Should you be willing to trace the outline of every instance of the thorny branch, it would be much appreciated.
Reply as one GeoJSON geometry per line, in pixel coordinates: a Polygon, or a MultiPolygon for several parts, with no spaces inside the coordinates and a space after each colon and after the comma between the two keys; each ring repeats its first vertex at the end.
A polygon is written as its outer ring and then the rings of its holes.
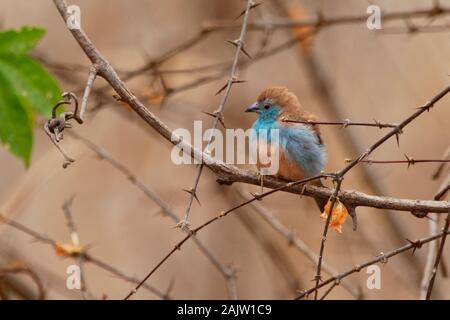
{"type": "MultiPolygon", "coordinates": [[[[129,80],[135,77],[145,75],[151,74],[156,77],[160,77],[165,74],[181,74],[186,73],[191,74],[195,72],[202,72],[218,68],[223,69],[216,75],[208,76],[200,78],[174,88],[170,87],[164,89],[164,102],[170,94],[171,95],[206,84],[219,79],[229,70],[232,62],[229,63],[225,62],[192,68],[175,70],[170,70],[161,69],[160,66],[175,56],[193,47],[208,37],[212,33],[242,26],[237,24],[210,22],[205,24],[196,35],[158,57],[150,60],[140,67],[130,71],[118,70],[119,74],[123,75],[123,80],[129,80]]],[[[281,51],[289,48],[297,43],[307,39],[314,34],[325,28],[336,26],[341,24],[356,23],[362,23],[367,20],[367,16],[350,17],[346,16],[325,19],[328,23],[322,23],[320,19],[324,19],[323,14],[318,14],[318,18],[309,18],[298,20],[289,20],[285,19],[273,21],[269,19],[263,19],[249,24],[262,32],[272,32],[280,28],[284,22],[292,23],[292,28],[303,26],[307,27],[311,29],[309,33],[297,37],[273,48],[265,50],[265,46],[253,57],[252,62],[254,62],[273,55],[281,51]],[[256,28],[255,24],[262,24],[256,28]]],[[[428,9],[406,11],[395,13],[383,13],[383,17],[387,16],[389,20],[410,21],[410,17],[422,17],[432,19],[436,17],[447,15],[450,9],[445,8],[441,8],[440,4],[436,3],[428,9]]],[[[407,33],[432,32],[439,27],[443,30],[445,26],[431,26],[417,27],[408,22],[407,33]]],[[[69,66],[65,65],[43,60],[50,67],[60,71],[67,71],[73,73],[73,71],[80,71],[80,65],[69,66]]],[[[110,86],[104,86],[94,92],[98,97],[105,97],[105,91],[110,86]]],[[[242,69],[250,65],[248,61],[242,61],[238,66],[242,69]]],[[[404,29],[395,31],[404,33],[404,29]]],[[[390,31],[387,29],[381,31],[390,31]]]]}
{"type": "MultiPolygon", "coordinates": [[[[212,130],[216,129],[219,122],[223,122],[223,112],[233,84],[240,82],[237,77],[237,70],[240,53],[242,52],[250,58],[244,46],[244,40],[247,28],[250,10],[256,6],[252,0],[247,0],[245,11],[240,15],[243,15],[243,20],[239,38],[235,41],[231,41],[232,45],[236,46],[236,51],[230,72],[230,76],[225,86],[218,91],[217,94],[224,91],[221,101],[217,110],[213,112],[214,121],[212,126],[212,130]]],[[[194,198],[198,201],[197,190],[204,165],[202,161],[199,167],[195,180],[194,185],[188,192],[190,194],[187,207],[183,219],[180,223],[181,230],[189,225],[189,216],[194,198]]],[[[208,140],[206,149],[208,150],[209,145],[212,141],[212,133],[208,140]]]]}
{"type": "Polygon", "coordinates": [[[164,262],[168,259],[178,250],[180,250],[182,245],[193,236],[206,227],[211,224],[221,219],[226,216],[230,213],[235,211],[240,208],[254,201],[260,200],[267,196],[276,192],[284,189],[288,185],[295,185],[302,184],[319,179],[325,177],[325,175],[320,175],[294,182],[289,183],[277,189],[274,189],[257,195],[253,198],[222,212],[217,216],[207,221],[198,227],[194,229],[190,230],[189,234],[174,246],[174,247],[146,276],[133,290],[131,290],[125,298],[127,301],[131,296],[135,294],[140,287],[142,285],[159,269],[164,262]]]}
{"type": "Polygon", "coordinates": [[[442,256],[446,240],[450,225],[450,211],[449,213],[446,217],[445,222],[443,229],[443,235],[440,242],[438,252],[436,256],[435,261],[430,278],[430,279],[427,291],[426,299],[428,300],[431,298],[431,294],[433,289],[434,283],[439,265],[441,261],[442,256]]]}
{"type": "MultiPolygon", "coordinates": [[[[172,133],[169,128],[158,119],[133,95],[119,78],[114,70],[93,45],[84,32],[80,30],[71,30],[73,35],[93,64],[98,65],[98,75],[106,79],[118,94],[121,100],[125,102],[162,136],[174,144],[178,144],[191,151],[191,155],[213,171],[218,177],[219,182],[230,183],[237,181],[259,184],[259,178],[253,173],[247,171],[245,175],[241,170],[212,159],[207,154],[197,150],[172,133]]],[[[377,148],[394,135],[398,138],[403,128],[425,111],[429,110],[433,105],[447,94],[450,88],[447,88],[439,94],[377,142],[362,155],[336,174],[331,175],[336,183],[336,188],[332,191],[325,188],[316,188],[309,186],[297,191],[305,194],[309,192],[311,196],[324,197],[324,193],[335,203],[338,197],[344,203],[353,207],[370,203],[372,207],[391,209],[400,209],[416,212],[447,212],[449,203],[444,201],[412,201],[388,198],[376,199],[371,198],[372,202],[366,198],[362,200],[359,193],[355,198],[355,192],[346,199],[346,194],[340,190],[343,176],[357,164],[377,148]]],[[[145,278],[127,297],[131,296],[176,250],[196,232],[235,209],[233,208],[195,229],[178,244],[145,278]]],[[[318,176],[308,179],[282,185],[278,188],[265,193],[264,196],[280,190],[296,191],[294,190],[289,190],[299,184],[303,184],[309,181],[329,176],[331,174],[318,176]]],[[[263,57],[281,51],[300,40],[296,38],[288,42],[265,52],[259,56],[263,57]]],[[[330,218],[324,227],[324,235],[322,239],[321,252],[319,258],[318,271],[316,275],[316,281],[320,281],[320,269],[326,235],[330,218]]],[[[64,20],[67,20],[66,4],[61,0],[53,0],[64,20]]],[[[275,179],[269,179],[269,188],[281,183],[275,179]]],[[[257,198],[262,198],[260,194],[257,198]]]]}
{"type": "Polygon", "coordinates": [[[389,128],[395,128],[398,124],[383,123],[377,120],[374,120],[374,122],[354,122],[349,119],[345,119],[344,121],[335,122],[319,121],[307,120],[303,121],[287,119],[282,119],[283,122],[294,123],[298,123],[314,125],[322,125],[341,126],[342,128],[346,128],[350,126],[354,126],[375,127],[380,129],[389,128]]]}
{"type": "Polygon", "coordinates": [[[412,249],[414,253],[414,251],[421,248],[423,244],[439,239],[450,232],[448,230],[447,233],[442,232],[423,238],[412,241],[408,240],[408,244],[386,253],[382,252],[375,258],[361,264],[356,265],[351,269],[347,271],[340,273],[321,282],[320,284],[302,292],[296,299],[301,299],[309,296],[311,293],[316,292],[321,288],[331,283],[335,283],[333,286],[339,285],[342,280],[343,279],[366,268],[371,265],[378,263],[387,263],[389,258],[395,256],[404,252],[412,249]]]}
{"type": "MultiPolygon", "coordinates": [[[[305,65],[306,77],[310,80],[313,85],[312,90],[319,99],[320,104],[332,119],[344,119],[342,128],[348,122],[354,122],[349,119],[345,119],[347,107],[340,103],[336,93],[332,90],[333,84],[328,77],[328,72],[323,67],[318,55],[313,52],[311,45],[313,45],[314,38],[297,44],[294,51],[305,65]]],[[[361,154],[366,147],[353,130],[342,130],[342,146],[348,154],[361,154]]],[[[385,215],[384,219],[388,220],[387,232],[388,228],[393,233],[394,239],[397,243],[401,243],[403,240],[402,234],[405,234],[405,225],[399,221],[403,218],[391,210],[379,210],[385,215]]],[[[375,194],[383,194],[385,191],[381,184],[381,181],[375,176],[373,171],[367,166],[361,166],[359,172],[369,191],[375,194]]],[[[302,6],[290,5],[283,1],[275,0],[274,4],[280,13],[284,16],[293,17],[302,16],[302,6]]],[[[309,32],[310,27],[298,27],[300,28],[286,29],[288,36],[299,36],[309,32]]],[[[401,259],[408,263],[412,263],[412,269],[420,270],[417,257],[412,257],[406,256],[401,259]]],[[[378,125],[381,121],[374,119],[372,121],[378,125]]],[[[387,28],[385,23],[382,28],[387,28]]]]}
{"type": "MultiPolygon", "coordinates": [[[[113,157],[105,150],[84,137],[75,132],[70,132],[70,135],[77,140],[81,142],[92,151],[101,159],[106,161],[112,165],[115,169],[121,173],[146,196],[157,204],[161,209],[163,214],[171,219],[174,223],[178,223],[179,217],[171,207],[136,176],[132,172],[132,171],[119,161],[113,157]]],[[[214,253],[200,240],[196,236],[192,239],[199,249],[210,261],[223,276],[227,283],[228,291],[230,299],[237,299],[236,274],[235,270],[230,266],[224,265],[214,253]]],[[[185,232],[190,232],[187,230],[182,230],[185,232]]]]}
{"type": "MultiPolygon", "coordinates": [[[[292,231],[285,226],[277,219],[275,215],[257,201],[253,201],[250,205],[254,208],[257,213],[275,230],[286,239],[289,246],[293,246],[307,258],[316,265],[318,261],[318,255],[292,231]]],[[[345,289],[356,298],[359,299],[362,295],[361,290],[344,281],[342,284],[345,289]]],[[[333,267],[324,261],[322,263],[323,270],[331,275],[335,275],[339,272],[333,267]]],[[[243,190],[237,190],[236,193],[245,201],[251,200],[254,196],[243,190]]]]}
{"type": "MultiPolygon", "coordinates": [[[[273,30],[278,29],[305,27],[310,27],[318,29],[345,24],[360,23],[366,23],[369,15],[359,15],[332,17],[325,17],[323,13],[319,12],[316,17],[301,19],[279,19],[268,21],[257,20],[249,23],[248,28],[250,30],[261,30],[265,31],[268,28],[273,30]]],[[[392,21],[397,20],[404,21],[408,21],[413,18],[426,18],[443,17],[450,14],[450,8],[444,8],[438,3],[436,3],[427,9],[409,10],[394,12],[383,12],[383,21],[392,21]]],[[[205,30],[212,31],[238,28],[239,26],[235,23],[215,21],[217,22],[210,22],[205,25],[205,30]]]]}
{"type": "MultiPolygon", "coordinates": [[[[437,274],[437,270],[441,262],[445,243],[447,236],[447,232],[449,231],[450,223],[450,210],[446,217],[442,231],[444,234],[441,239],[439,246],[436,251],[434,264],[429,274],[429,279],[425,299],[428,300],[431,298],[431,294],[433,289],[435,279],[437,274]]],[[[439,200],[446,195],[441,192],[437,192],[439,193],[435,196],[435,200],[439,200]]],[[[444,182],[444,184],[446,183],[448,182],[444,182]]],[[[436,226],[437,228],[437,221],[436,226]]]]}
{"type": "MultiPolygon", "coordinates": [[[[444,159],[415,159],[406,155],[405,156],[406,160],[372,160],[374,159],[361,160],[360,163],[366,163],[370,165],[373,164],[407,164],[408,168],[416,164],[421,163],[450,163],[449,159],[442,160],[444,159]]],[[[350,159],[346,159],[345,161],[347,162],[351,162],[354,160],[350,159]]]]}
{"type": "MultiPolygon", "coordinates": [[[[420,284],[419,293],[419,300],[426,300],[427,290],[429,286],[429,282],[433,267],[435,258],[437,253],[437,243],[434,241],[428,244],[428,248],[426,261],[423,273],[423,276],[420,284]]],[[[429,233],[434,234],[438,232],[438,215],[433,213],[429,215],[429,219],[428,223],[429,227],[429,233]]]]}
{"type": "MultiPolygon", "coordinates": [[[[333,208],[337,200],[340,188],[345,175],[352,169],[371,154],[371,153],[382,145],[392,137],[395,136],[399,144],[399,136],[403,131],[404,128],[425,112],[428,112],[433,106],[450,92],[450,86],[449,86],[437,94],[429,101],[422,106],[419,107],[412,115],[408,117],[389,132],[373,144],[359,157],[351,162],[336,174],[333,180],[336,184],[334,193],[330,199],[331,201],[331,208],[333,208]]],[[[321,280],[321,262],[323,255],[328,229],[332,214],[329,214],[326,221],[320,247],[319,257],[319,261],[317,266],[317,270],[315,278],[316,282],[316,287],[318,287],[321,280]]],[[[314,298],[317,300],[318,292],[317,289],[314,293],[314,298]]]]}
{"type": "MultiPolygon", "coordinates": [[[[174,70],[159,70],[158,67],[172,57],[192,47],[205,39],[211,33],[232,28],[241,27],[236,24],[232,26],[213,23],[206,23],[197,35],[157,58],[147,62],[144,66],[128,72],[123,72],[125,80],[151,72],[156,76],[168,73],[187,73],[207,71],[217,68],[223,69],[215,75],[200,78],[174,88],[168,88],[165,93],[166,98],[171,95],[206,84],[219,79],[230,69],[230,63],[216,63],[209,65],[186,69],[174,70]]],[[[293,20],[301,26],[303,24],[311,29],[308,33],[296,37],[271,49],[266,50],[264,45],[259,53],[253,57],[252,62],[255,62],[273,55],[283,50],[287,49],[301,41],[308,39],[313,35],[325,28],[343,24],[358,22],[365,22],[368,16],[359,16],[358,19],[348,19],[348,17],[337,17],[332,19],[331,23],[327,23],[323,24],[311,19],[293,20]]],[[[442,9],[438,3],[434,6],[425,10],[415,10],[396,13],[388,14],[388,20],[403,20],[407,19],[409,15],[415,16],[432,18],[441,15],[447,15],[449,9],[442,9]]],[[[440,31],[444,26],[414,27],[409,22],[406,32],[411,33],[440,31]],[[439,30],[434,30],[439,27],[439,30]]],[[[270,26],[272,22],[265,19],[261,22],[267,23],[255,29],[266,32],[276,30],[270,26]]],[[[248,61],[239,62],[239,67],[242,69],[250,65],[248,61]]]]}

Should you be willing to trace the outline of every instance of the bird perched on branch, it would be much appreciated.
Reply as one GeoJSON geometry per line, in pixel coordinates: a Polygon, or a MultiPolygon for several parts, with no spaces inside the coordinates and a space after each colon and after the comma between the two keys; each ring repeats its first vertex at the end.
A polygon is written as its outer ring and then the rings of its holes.
{"type": "MultiPolygon", "coordinates": [[[[258,135],[258,132],[267,132],[265,137],[270,140],[270,131],[274,129],[278,129],[278,145],[276,149],[279,153],[279,159],[278,172],[274,175],[280,178],[291,181],[296,181],[317,175],[319,175],[324,168],[327,160],[326,153],[326,149],[322,139],[317,125],[298,123],[284,122],[283,120],[287,119],[297,121],[311,121],[316,120],[314,116],[302,108],[302,107],[296,96],[285,87],[269,87],[261,92],[256,102],[245,110],[247,112],[254,112],[258,114],[258,118],[252,126],[258,139],[264,139],[264,136],[258,135]]],[[[316,201],[321,211],[323,211],[327,200],[317,198],[316,201]]],[[[264,166],[257,157],[257,166],[259,170],[264,166]]],[[[319,179],[311,182],[316,185],[322,185],[319,179]]],[[[260,143],[256,139],[252,139],[251,143],[260,143]]],[[[267,141],[269,146],[271,141],[267,141]]]]}

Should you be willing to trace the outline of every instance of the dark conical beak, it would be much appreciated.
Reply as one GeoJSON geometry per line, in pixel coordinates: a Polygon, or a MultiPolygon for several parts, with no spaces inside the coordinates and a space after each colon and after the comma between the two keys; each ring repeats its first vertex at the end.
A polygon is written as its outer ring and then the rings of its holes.
{"type": "Polygon", "coordinates": [[[258,113],[260,112],[257,102],[256,102],[253,104],[244,111],[246,112],[253,112],[258,113]]]}

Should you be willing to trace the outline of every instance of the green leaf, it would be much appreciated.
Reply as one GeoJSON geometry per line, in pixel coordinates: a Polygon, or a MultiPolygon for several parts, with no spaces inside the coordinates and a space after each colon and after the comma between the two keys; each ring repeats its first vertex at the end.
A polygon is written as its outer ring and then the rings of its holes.
{"type": "Polygon", "coordinates": [[[55,79],[35,60],[27,55],[28,51],[34,47],[44,34],[44,29],[26,27],[18,31],[10,30],[0,33],[0,140],[11,152],[23,159],[26,165],[28,166],[31,153],[32,143],[33,126],[36,112],[49,118],[53,105],[59,100],[61,91],[55,79]]]}
{"type": "Polygon", "coordinates": [[[53,106],[60,98],[60,90],[55,80],[50,75],[38,62],[27,56],[0,55],[0,72],[12,85],[14,91],[22,103],[27,107],[38,113],[47,117],[51,116],[51,110],[53,106]]]}
{"type": "Polygon", "coordinates": [[[32,27],[22,27],[20,31],[12,30],[8,30],[0,33],[0,54],[7,54],[24,55],[30,50],[35,47],[38,42],[45,34],[45,30],[40,28],[32,27]]]}
{"type": "Polygon", "coordinates": [[[7,149],[14,154],[24,160],[25,166],[28,166],[31,153],[33,137],[33,133],[32,129],[33,125],[32,120],[24,108],[22,108],[20,103],[10,87],[8,82],[0,73],[0,138],[6,149],[7,149]]]}

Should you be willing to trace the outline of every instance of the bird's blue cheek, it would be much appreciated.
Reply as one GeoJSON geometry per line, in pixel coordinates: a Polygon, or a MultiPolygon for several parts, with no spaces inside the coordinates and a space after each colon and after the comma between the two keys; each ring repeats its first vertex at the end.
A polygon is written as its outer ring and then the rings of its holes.
{"type": "Polygon", "coordinates": [[[269,142],[271,141],[272,130],[280,128],[277,120],[280,110],[280,108],[276,106],[273,106],[268,109],[261,108],[261,111],[258,118],[253,125],[252,128],[257,136],[258,137],[265,140],[269,142]]]}
{"type": "Polygon", "coordinates": [[[279,115],[281,110],[278,106],[273,106],[268,109],[261,108],[259,114],[259,116],[255,124],[262,129],[269,129],[273,127],[277,122],[277,119],[279,115]]]}

